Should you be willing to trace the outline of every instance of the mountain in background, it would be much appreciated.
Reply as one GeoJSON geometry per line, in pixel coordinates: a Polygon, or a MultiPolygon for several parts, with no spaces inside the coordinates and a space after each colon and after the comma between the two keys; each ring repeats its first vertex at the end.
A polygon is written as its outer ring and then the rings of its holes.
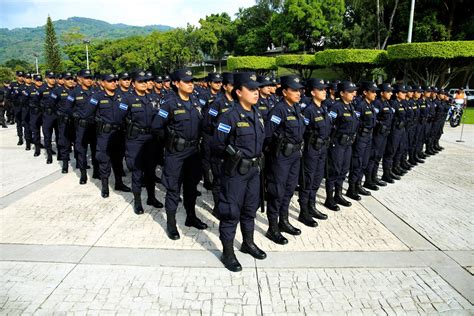
{"type": "MultiPolygon", "coordinates": [[[[58,39],[61,44],[61,35],[72,30],[77,30],[87,38],[93,41],[98,39],[102,40],[107,39],[115,39],[122,38],[134,35],[145,35],[155,31],[166,31],[172,29],[170,26],[163,25],[137,26],[132,26],[124,24],[112,24],[99,20],[80,17],[72,17],[65,20],[59,20],[53,22],[58,39]]],[[[0,64],[3,64],[6,60],[13,59],[22,59],[34,65],[34,53],[38,51],[40,62],[42,62],[43,58],[45,26],[32,28],[16,28],[11,30],[4,28],[0,28],[0,64]]]]}

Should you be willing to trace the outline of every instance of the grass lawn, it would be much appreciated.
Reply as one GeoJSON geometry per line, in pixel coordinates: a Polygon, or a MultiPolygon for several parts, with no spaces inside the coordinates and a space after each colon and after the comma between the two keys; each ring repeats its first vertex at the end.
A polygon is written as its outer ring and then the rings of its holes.
{"type": "Polygon", "coordinates": [[[474,108],[470,107],[469,107],[465,109],[464,114],[463,121],[466,124],[474,124],[474,108]]]}

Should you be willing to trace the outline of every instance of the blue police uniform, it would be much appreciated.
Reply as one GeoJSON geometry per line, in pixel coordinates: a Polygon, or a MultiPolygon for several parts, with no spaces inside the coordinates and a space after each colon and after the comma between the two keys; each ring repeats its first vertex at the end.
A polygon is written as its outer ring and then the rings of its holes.
{"type": "MultiPolygon", "coordinates": [[[[431,156],[431,155],[435,153],[431,151],[432,139],[432,131],[433,125],[436,109],[435,110],[435,105],[432,98],[431,97],[426,100],[427,110],[427,121],[425,129],[425,137],[424,141],[425,147],[425,155],[431,156]]],[[[434,87],[429,90],[434,91],[434,87]]]]}
{"type": "MultiPolygon", "coordinates": [[[[329,148],[328,157],[328,170],[326,180],[326,197],[325,206],[334,211],[339,211],[338,203],[344,206],[349,206],[352,204],[342,197],[342,189],[343,183],[349,170],[352,152],[352,145],[355,140],[359,125],[359,121],[356,112],[352,103],[346,104],[341,100],[336,102],[328,108],[329,114],[334,121],[334,125],[332,143],[329,148]]],[[[339,84],[337,89],[340,91],[352,92],[356,90],[355,84],[346,81],[339,84]]]]}
{"type": "MultiPolygon", "coordinates": [[[[305,129],[304,118],[299,107],[294,105],[289,105],[285,100],[275,105],[268,113],[268,119],[265,127],[266,141],[272,154],[268,155],[269,159],[268,163],[267,184],[268,200],[267,215],[270,226],[266,236],[273,241],[280,244],[284,244],[289,241],[281,235],[281,231],[289,233],[293,235],[298,235],[302,232],[290,224],[288,219],[289,213],[289,204],[298,183],[303,136],[305,129]]],[[[300,89],[302,86],[298,77],[294,76],[281,76],[282,88],[300,89]]]]}
{"type": "MultiPolygon", "coordinates": [[[[378,186],[383,186],[387,185],[377,177],[380,162],[383,158],[388,138],[392,128],[393,117],[394,113],[389,100],[385,100],[380,97],[373,102],[374,111],[376,114],[376,123],[373,134],[372,141],[371,151],[368,166],[366,170],[364,187],[373,190],[378,190],[378,186]]],[[[390,92],[394,90],[390,84],[385,83],[380,86],[382,92],[390,92]]],[[[384,171],[388,176],[389,172],[389,169],[384,171]]]]}
{"type": "MultiPolygon", "coordinates": [[[[434,146],[434,150],[440,151],[444,149],[444,148],[440,146],[439,141],[441,137],[444,132],[443,131],[445,123],[445,120],[448,114],[450,107],[449,103],[447,101],[443,100],[444,101],[440,101],[440,106],[437,113],[437,118],[438,126],[437,133],[435,136],[434,146]]],[[[443,89],[440,93],[444,95],[445,95],[449,94],[444,90],[443,89]]]]}
{"type": "MultiPolygon", "coordinates": [[[[416,148],[417,146],[417,153],[420,158],[424,158],[428,157],[423,153],[423,148],[426,138],[426,133],[428,125],[429,114],[428,101],[430,99],[423,97],[419,99],[420,114],[419,125],[417,143],[416,148]]],[[[431,91],[429,87],[424,87],[423,90],[426,91],[431,91]]]]}
{"type": "MultiPolygon", "coordinates": [[[[47,156],[47,164],[52,163],[52,157],[53,153],[52,144],[52,135],[54,130],[56,147],[58,147],[58,139],[59,135],[57,115],[57,109],[55,105],[55,100],[51,98],[51,93],[55,90],[56,86],[51,87],[47,84],[44,84],[38,91],[38,97],[40,100],[40,106],[43,118],[42,125],[42,130],[44,138],[44,146],[46,150],[47,156]]],[[[55,78],[55,73],[47,71],[45,75],[49,78],[55,78]]]]}
{"type": "MultiPolygon", "coordinates": [[[[163,205],[155,198],[155,160],[149,157],[157,157],[157,139],[153,136],[151,127],[157,112],[146,94],[142,96],[138,94],[135,89],[129,94],[124,96],[121,102],[122,108],[127,108],[126,123],[127,123],[126,146],[126,163],[128,168],[132,174],[132,191],[134,195],[134,212],[139,215],[144,213],[141,201],[141,196],[142,178],[144,182],[148,195],[147,204],[159,208],[163,205]]],[[[134,81],[144,81],[148,78],[142,70],[135,75],[134,81]]]]}
{"type": "MultiPolygon", "coordinates": [[[[299,220],[312,226],[316,226],[317,223],[311,220],[311,216],[320,219],[327,219],[327,215],[320,212],[315,208],[316,199],[316,195],[324,175],[326,164],[327,154],[332,127],[332,121],[325,106],[321,104],[317,105],[313,100],[305,100],[306,107],[302,111],[306,127],[304,137],[304,148],[301,168],[303,173],[301,188],[299,193],[300,215],[299,220]]],[[[315,78],[309,80],[307,85],[310,90],[315,89],[324,89],[327,87],[322,80],[315,78]]]]}
{"type": "MultiPolygon", "coordinates": [[[[22,113],[22,108],[19,102],[19,98],[20,94],[19,92],[20,86],[24,85],[18,82],[12,82],[10,85],[9,92],[8,96],[10,96],[13,108],[14,120],[16,124],[17,134],[19,138],[18,144],[16,145],[22,145],[23,143],[23,137],[22,116],[21,111],[22,113]]],[[[24,77],[23,72],[17,72],[17,76],[19,76],[24,77]]]]}
{"type": "MultiPolygon", "coordinates": [[[[261,201],[261,191],[262,153],[265,136],[264,122],[261,113],[253,106],[246,110],[237,100],[234,106],[218,118],[218,125],[213,137],[212,147],[218,156],[224,160],[221,176],[221,190],[219,200],[219,236],[223,246],[223,255],[221,260],[230,271],[239,271],[243,269],[234,254],[233,247],[237,226],[240,222],[243,239],[241,251],[249,254],[258,259],[264,259],[267,255],[255,245],[253,238],[256,213],[261,201]]],[[[243,86],[249,89],[257,89],[259,85],[254,73],[237,73],[234,79],[234,84],[237,89],[243,86]]]]}
{"type": "MultiPolygon", "coordinates": [[[[359,118],[360,122],[356,139],[353,145],[352,152],[352,161],[349,176],[349,187],[347,192],[347,196],[356,200],[360,200],[359,194],[366,195],[370,195],[370,193],[362,188],[361,183],[363,177],[367,169],[371,151],[373,132],[376,122],[376,116],[375,109],[372,103],[368,103],[366,99],[362,97],[354,106],[356,114],[359,118]]],[[[372,91],[374,92],[379,90],[374,82],[364,82],[361,89],[363,91],[372,91]]]]}
{"type": "MultiPolygon", "coordinates": [[[[26,149],[30,151],[30,146],[32,139],[32,134],[30,128],[29,120],[30,116],[29,105],[30,94],[33,88],[34,84],[27,85],[27,83],[20,85],[19,89],[15,91],[18,93],[17,101],[20,108],[21,116],[21,127],[23,130],[23,134],[25,139],[26,145],[26,149]]],[[[31,76],[30,74],[26,74],[25,77],[31,76]]]]}
{"type": "MultiPolygon", "coordinates": [[[[30,91],[29,107],[30,117],[29,122],[30,128],[32,135],[32,142],[35,146],[35,150],[34,155],[36,157],[40,155],[41,142],[41,133],[40,131],[42,123],[42,114],[40,104],[39,92],[46,84],[44,83],[40,86],[33,85],[34,87],[30,91]]],[[[35,75],[34,78],[35,81],[42,81],[41,75],[35,75]]]]}
{"type": "MultiPolygon", "coordinates": [[[[195,208],[197,193],[197,186],[201,179],[200,168],[200,157],[198,146],[201,135],[202,116],[198,102],[191,93],[188,100],[184,100],[176,93],[161,104],[159,111],[153,122],[153,130],[157,130],[162,139],[166,139],[165,152],[165,158],[162,175],[162,182],[166,190],[165,206],[167,217],[167,231],[169,238],[175,240],[180,238],[176,225],[176,212],[179,202],[181,187],[183,187],[183,203],[187,216],[185,225],[201,229],[206,229],[207,225],[197,218],[195,208]]],[[[175,80],[188,82],[193,80],[191,70],[182,69],[174,72],[172,76],[175,80]]]]}

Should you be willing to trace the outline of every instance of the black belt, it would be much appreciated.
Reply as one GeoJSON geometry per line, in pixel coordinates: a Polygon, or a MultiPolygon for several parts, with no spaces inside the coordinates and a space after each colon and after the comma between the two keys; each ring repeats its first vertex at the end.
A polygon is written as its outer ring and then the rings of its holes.
{"type": "Polygon", "coordinates": [[[261,162],[261,158],[260,157],[256,157],[254,158],[249,158],[251,159],[243,158],[241,161],[241,163],[247,164],[250,167],[257,167],[259,166],[261,162]]]}
{"type": "Polygon", "coordinates": [[[359,132],[361,136],[368,136],[372,134],[373,129],[371,128],[370,128],[365,127],[361,128],[359,132]]]}

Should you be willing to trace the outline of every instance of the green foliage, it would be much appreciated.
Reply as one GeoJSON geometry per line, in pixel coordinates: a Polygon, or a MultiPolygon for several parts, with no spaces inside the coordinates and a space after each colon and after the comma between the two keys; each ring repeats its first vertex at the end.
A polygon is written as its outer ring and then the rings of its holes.
{"type": "Polygon", "coordinates": [[[61,63],[61,57],[60,48],[57,39],[55,31],[51,18],[48,15],[47,22],[45,28],[45,39],[44,43],[45,59],[46,65],[48,69],[55,72],[59,72],[62,70],[61,63]]]}
{"type": "Polygon", "coordinates": [[[276,62],[277,66],[288,68],[292,69],[305,79],[310,78],[312,74],[314,69],[319,68],[315,61],[315,55],[302,54],[300,55],[283,55],[276,57],[276,62]]]}
{"type": "Polygon", "coordinates": [[[276,64],[276,59],[272,57],[249,56],[245,56],[237,57],[229,56],[227,63],[227,68],[232,71],[255,71],[259,73],[265,72],[266,71],[279,69],[276,64]]]}
{"type": "Polygon", "coordinates": [[[391,45],[387,48],[388,56],[389,60],[404,59],[439,58],[442,59],[465,58],[474,58],[474,41],[448,41],[446,42],[437,42],[415,43],[410,43],[391,45]]]}
{"type": "Polygon", "coordinates": [[[322,51],[315,54],[315,61],[317,65],[322,66],[335,66],[347,64],[360,64],[375,65],[379,64],[383,62],[385,58],[386,52],[382,50],[360,49],[327,49],[329,50],[322,51]]]}
{"type": "Polygon", "coordinates": [[[7,67],[0,66],[0,83],[3,84],[3,82],[7,80],[11,81],[13,80],[15,75],[11,68],[7,67]]]}
{"type": "Polygon", "coordinates": [[[11,70],[15,71],[19,70],[24,71],[31,71],[35,66],[24,60],[18,59],[10,59],[6,61],[5,61],[3,65],[4,66],[11,69],[11,70]]]}
{"type": "Polygon", "coordinates": [[[236,39],[233,46],[233,50],[236,55],[257,55],[265,52],[272,42],[272,39],[270,35],[270,22],[273,12],[266,4],[260,4],[258,5],[243,9],[241,8],[237,14],[237,18],[233,23],[235,26],[236,39]]]}
{"type": "Polygon", "coordinates": [[[200,27],[196,32],[202,52],[215,59],[221,59],[226,51],[231,51],[233,43],[235,40],[235,27],[231,20],[230,16],[226,13],[219,14],[213,14],[199,21],[200,27]]]}

